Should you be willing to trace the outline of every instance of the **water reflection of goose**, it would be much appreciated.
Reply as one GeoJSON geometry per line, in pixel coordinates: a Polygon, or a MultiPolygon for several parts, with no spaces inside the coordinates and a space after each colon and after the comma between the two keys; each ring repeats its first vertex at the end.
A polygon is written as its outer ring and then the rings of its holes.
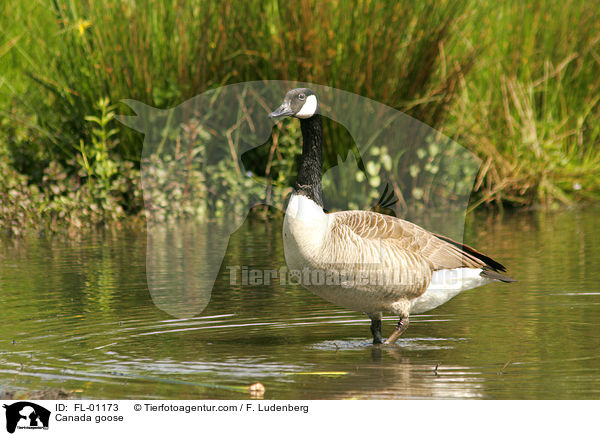
{"type": "Polygon", "coordinates": [[[299,88],[288,91],[282,105],[270,114],[271,118],[292,116],[300,119],[303,142],[302,157],[293,192],[286,211],[283,230],[285,256],[288,267],[293,270],[311,272],[303,276],[303,285],[316,294],[337,305],[351,309],[366,312],[370,318],[374,343],[382,343],[381,324],[382,312],[392,312],[400,317],[397,327],[385,343],[394,343],[409,325],[409,314],[428,311],[444,303],[462,291],[496,281],[511,282],[510,278],[501,274],[506,267],[472,248],[445,237],[431,233],[408,221],[373,212],[359,210],[325,213],[323,209],[321,181],[322,173],[322,123],[317,96],[309,88],[299,88]]]}
{"type": "Polygon", "coordinates": [[[401,349],[397,347],[387,347],[383,350],[379,347],[373,349],[372,353],[383,352],[382,361],[378,361],[376,357],[372,357],[373,363],[363,362],[353,374],[339,379],[336,388],[335,399],[406,399],[417,398],[456,399],[479,398],[483,397],[482,390],[483,379],[480,373],[475,369],[467,367],[444,365],[438,365],[434,362],[427,364],[403,355],[401,349]]]}

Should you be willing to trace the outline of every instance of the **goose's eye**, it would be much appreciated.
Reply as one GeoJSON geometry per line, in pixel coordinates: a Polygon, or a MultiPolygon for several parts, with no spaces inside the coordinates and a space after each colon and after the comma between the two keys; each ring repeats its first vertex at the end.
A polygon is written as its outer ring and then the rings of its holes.
{"type": "Polygon", "coordinates": [[[298,98],[301,100],[305,100],[306,97],[305,94],[299,94],[298,98]]]}

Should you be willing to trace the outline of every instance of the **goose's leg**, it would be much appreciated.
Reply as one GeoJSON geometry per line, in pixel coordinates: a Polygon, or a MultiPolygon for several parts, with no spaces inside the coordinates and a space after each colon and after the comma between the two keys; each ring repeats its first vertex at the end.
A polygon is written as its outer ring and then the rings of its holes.
{"type": "Polygon", "coordinates": [[[381,312],[377,313],[372,313],[368,314],[371,320],[371,330],[373,337],[373,344],[379,344],[383,343],[382,330],[382,322],[381,318],[382,316],[381,312]]]}
{"type": "Polygon", "coordinates": [[[400,316],[400,318],[396,328],[392,334],[390,336],[385,342],[385,344],[393,344],[402,334],[408,327],[409,325],[409,317],[407,316],[400,316]]]}

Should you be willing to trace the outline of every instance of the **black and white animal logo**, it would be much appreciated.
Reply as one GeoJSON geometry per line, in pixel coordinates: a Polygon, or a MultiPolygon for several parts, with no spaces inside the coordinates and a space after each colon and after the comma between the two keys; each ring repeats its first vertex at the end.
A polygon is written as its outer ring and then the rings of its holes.
{"type": "Polygon", "coordinates": [[[17,428],[22,429],[47,429],[49,425],[49,421],[51,412],[45,408],[34,403],[25,401],[21,401],[8,405],[4,405],[6,416],[6,428],[9,433],[14,433],[17,428]]]}

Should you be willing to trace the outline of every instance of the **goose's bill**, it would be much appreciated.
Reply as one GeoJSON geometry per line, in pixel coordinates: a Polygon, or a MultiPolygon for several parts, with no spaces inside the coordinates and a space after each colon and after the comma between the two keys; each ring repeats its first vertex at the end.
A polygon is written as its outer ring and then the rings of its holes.
{"type": "Polygon", "coordinates": [[[276,118],[293,115],[294,111],[286,104],[282,104],[282,105],[271,113],[269,114],[269,118],[273,119],[276,118]]]}

